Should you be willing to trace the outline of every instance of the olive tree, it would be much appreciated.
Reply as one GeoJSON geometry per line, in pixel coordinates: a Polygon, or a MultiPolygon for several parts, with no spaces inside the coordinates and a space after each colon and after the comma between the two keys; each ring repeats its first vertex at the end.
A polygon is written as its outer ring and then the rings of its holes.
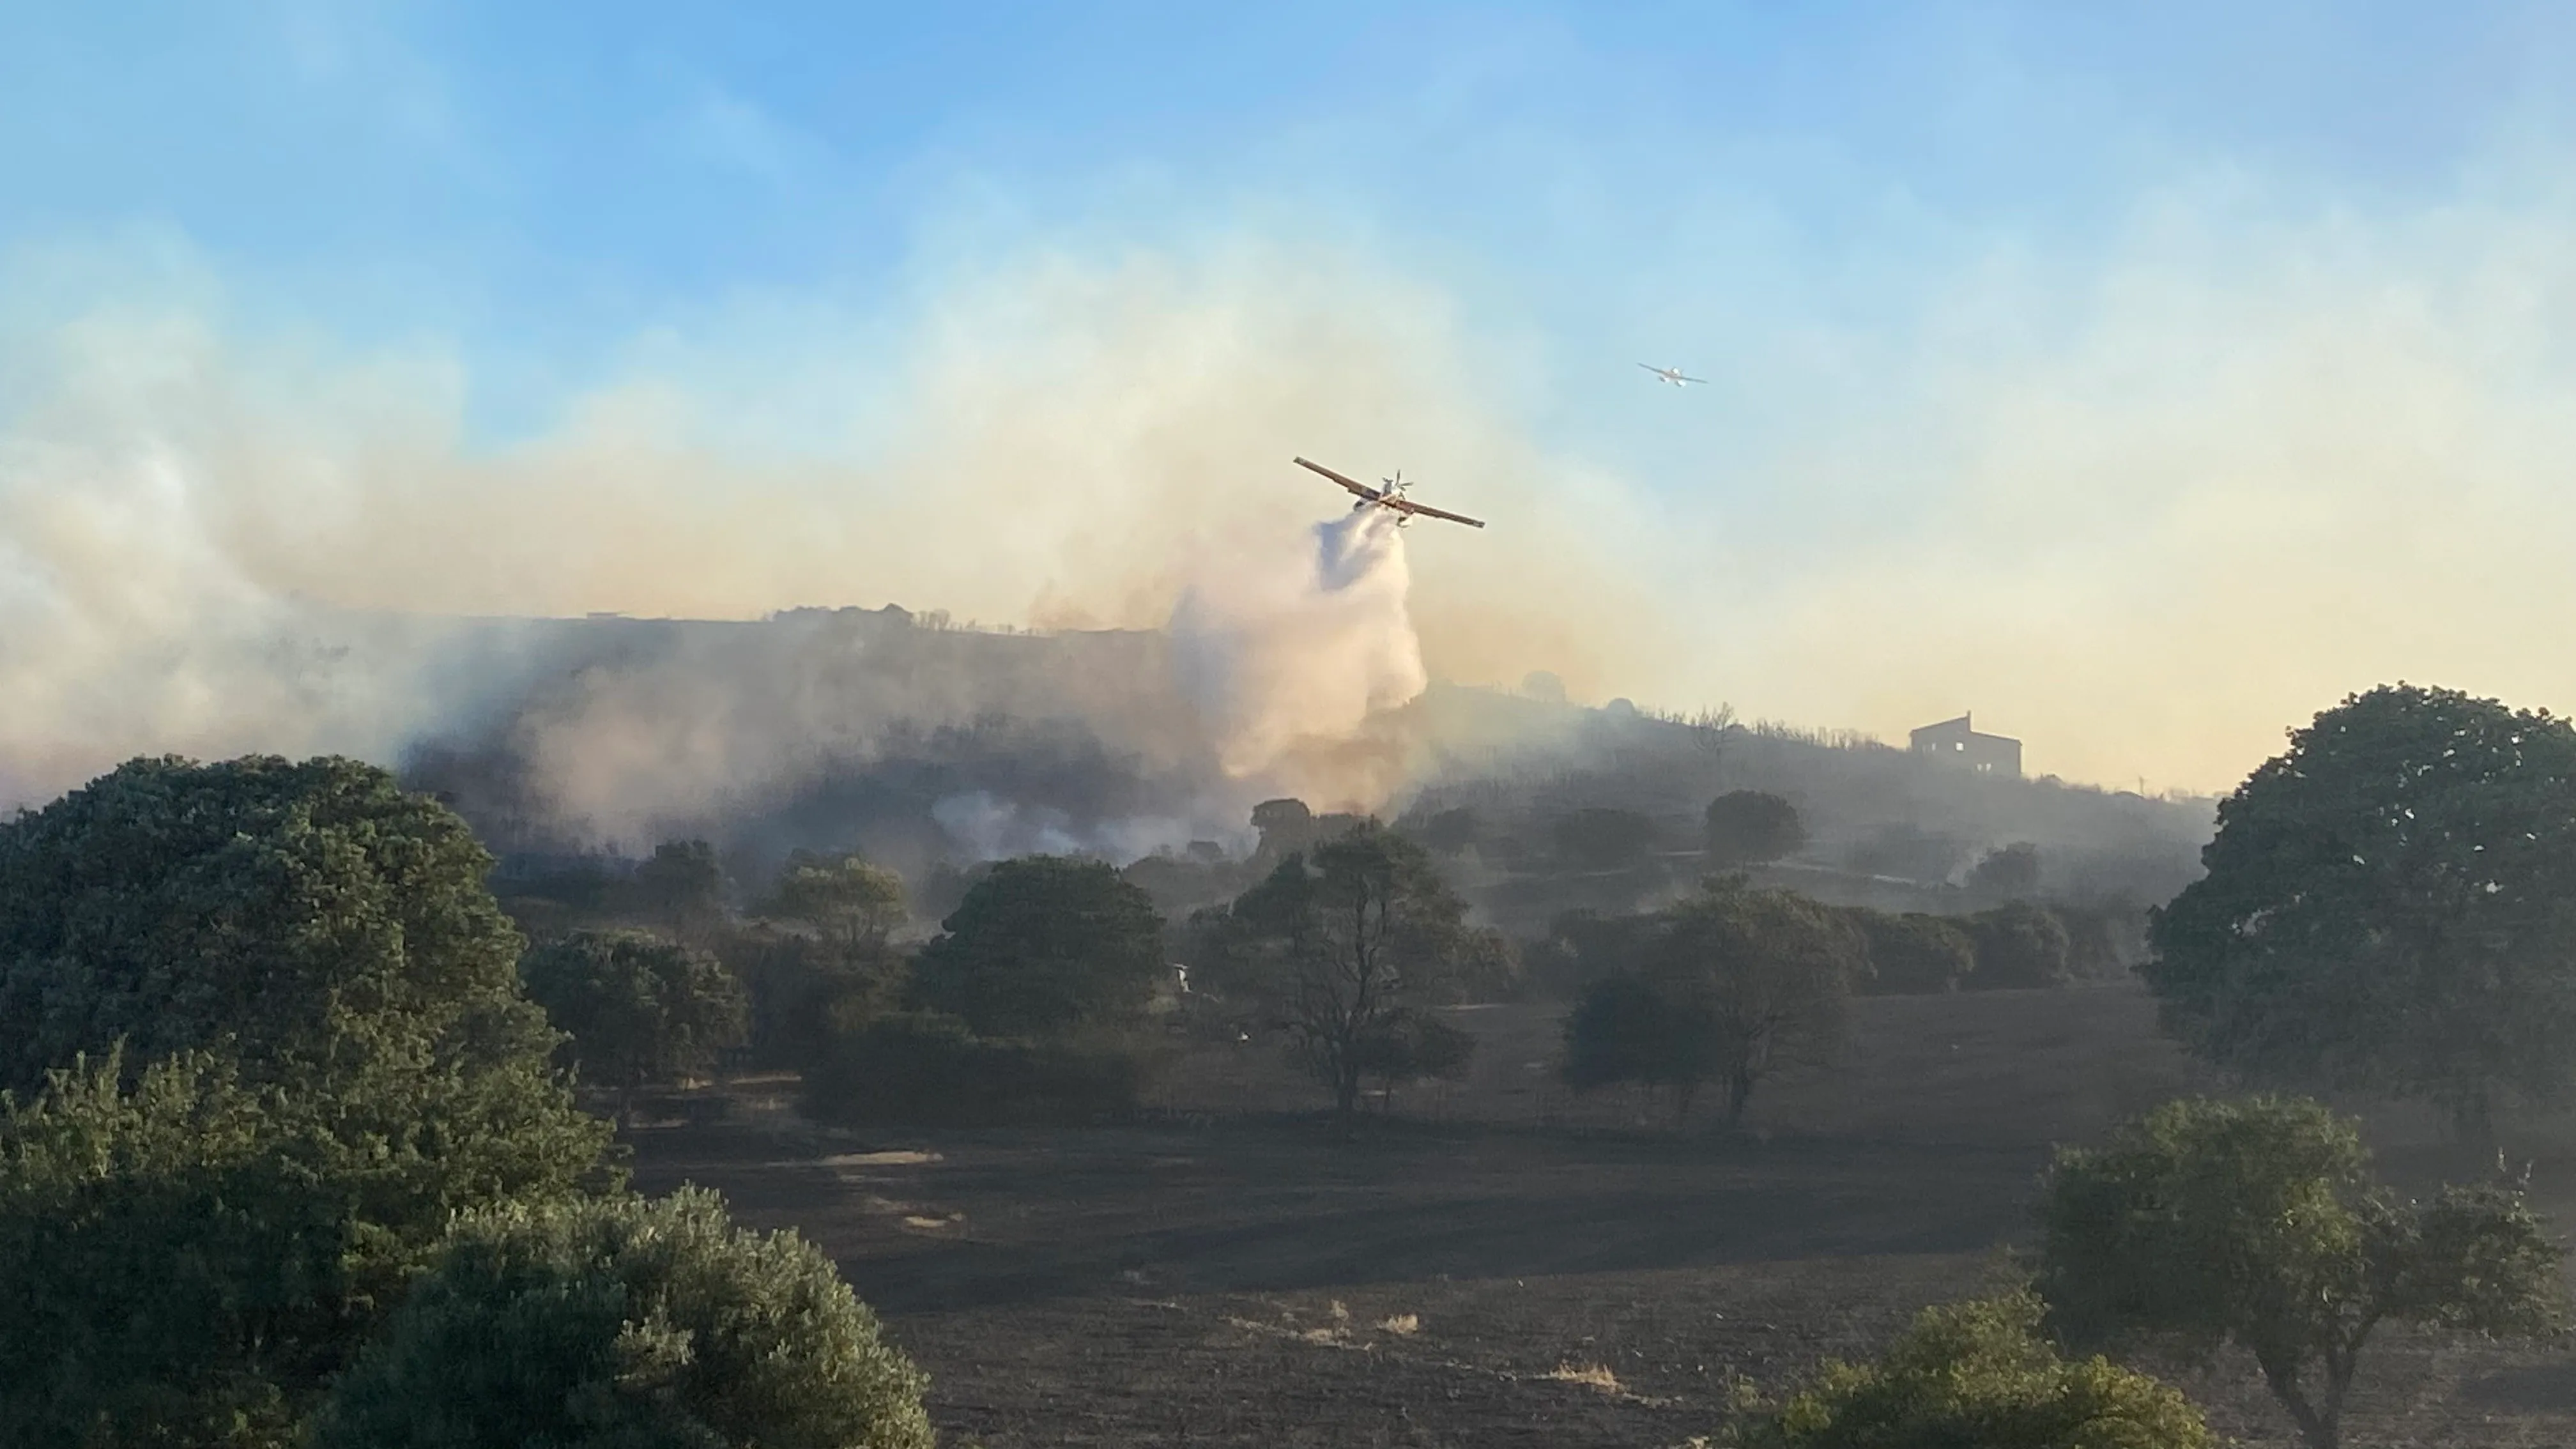
{"type": "Polygon", "coordinates": [[[1033,1037],[1126,1021],[1139,1013],[1167,971],[1163,943],[1164,922],[1143,890],[1101,861],[1038,855],[1003,861],[975,883],[914,963],[913,989],[920,1005],[961,1018],[980,1036],[1033,1037]]]}
{"type": "Polygon", "coordinates": [[[686,1189],[662,1201],[622,1198],[552,1209],[503,1208],[465,1220],[370,1348],[335,1387],[313,1435],[313,1449],[684,1449],[747,1444],[773,1449],[929,1449],[935,1439],[920,1400],[924,1376],[881,1336],[878,1323],[819,1250],[791,1233],[760,1235],[737,1230],[714,1194],[686,1189]]]}
{"type": "Polygon", "coordinates": [[[1266,880],[1237,899],[1224,919],[1215,985],[1262,1001],[1294,1041],[1301,1061],[1332,1093],[1336,1115],[1347,1125],[1356,1110],[1363,1078],[1389,1057],[1392,1025],[1426,1002],[1438,999],[1469,945],[1464,903],[1441,879],[1422,847],[1372,820],[1285,859],[1266,880]]]}
{"type": "Polygon", "coordinates": [[[205,766],[174,759],[136,761],[0,828],[0,1176],[0,1413],[10,1444],[255,1443],[303,1410],[454,1213],[508,1200],[560,1200],[596,1186],[607,1127],[579,1111],[549,1061],[558,1039],[518,987],[519,938],[482,883],[492,862],[450,810],[354,760],[252,758],[205,766]]]}
{"type": "Polygon", "coordinates": [[[2343,1405],[2365,1345],[2379,1324],[2394,1321],[2495,1336],[2551,1332],[2561,1321],[2560,1255],[2513,1186],[2456,1187],[2425,1203],[2401,1202],[2375,1180],[2355,1125],[2310,1100],[2175,1101],[2119,1129],[2104,1148],[2061,1150],[2044,1186],[2036,1280],[2054,1328],[2076,1344],[2146,1344],[2200,1363],[2231,1347],[2247,1352],[2312,1449],[2337,1449],[2343,1405]]]}
{"type": "Polygon", "coordinates": [[[1713,1081],[1723,1090],[1727,1122],[1738,1123],[1757,1084],[1784,1067],[1827,1061],[1841,1046],[1852,980],[1865,968],[1865,944],[1857,928],[1835,910],[1790,892],[1753,890],[1722,880],[1662,913],[1640,969],[1595,982],[1566,1021],[1565,1077],[1577,1089],[1630,1080],[1674,1089],[1677,1121],[1685,1117],[1698,1089],[1713,1081]]]}
{"type": "Polygon", "coordinates": [[[715,957],[645,931],[578,931],[530,951],[521,966],[528,990],[558,1029],[570,1035],[565,1050],[588,1079],[632,1093],[647,1083],[711,1071],[723,1050],[741,1044],[747,1031],[748,1003],[741,982],[715,957]]]}
{"type": "Polygon", "coordinates": [[[2041,1333],[2042,1305],[2025,1291],[1988,1299],[1930,1308],[1875,1363],[1828,1362],[1785,1403],[1754,1415],[1733,1438],[1739,1449],[2030,1449],[2212,1449],[2220,1443],[2199,1412],[2176,1388],[2098,1357],[2069,1361],[2041,1333]]]}
{"type": "Polygon", "coordinates": [[[1704,816],[1705,838],[1711,866],[1723,869],[1767,863],[1795,853],[1806,844],[1806,829],[1793,804],[1779,795],[1741,789],[1719,796],[1708,806],[1704,816]]]}
{"type": "Polygon", "coordinates": [[[906,920],[906,892],[900,876],[854,853],[831,858],[799,850],[790,856],[780,874],[767,910],[773,915],[812,926],[847,955],[855,957],[882,950],[890,934],[906,920]]]}
{"type": "Polygon", "coordinates": [[[2150,918],[2151,959],[2142,968],[2168,1028],[2200,1056],[2261,1081],[2311,1088],[2371,1090],[2428,1101],[2449,1111],[2463,1138],[2484,1147],[2500,1100],[2561,1101],[2576,1084],[2576,731],[2564,720],[2447,690],[2400,686],[2371,690],[2321,714],[2219,806],[2217,832],[2202,854],[2207,873],[2150,918]]]}

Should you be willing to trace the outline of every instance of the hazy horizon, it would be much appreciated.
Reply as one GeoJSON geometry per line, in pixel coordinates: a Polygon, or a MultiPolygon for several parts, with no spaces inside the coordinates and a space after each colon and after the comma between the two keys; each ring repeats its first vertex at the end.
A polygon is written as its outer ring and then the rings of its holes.
{"type": "Polygon", "coordinates": [[[755,616],[790,607],[884,604],[1024,627],[1168,625],[1183,598],[1301,553],[1338,500],[1290,457],[1407,478],[1490,529],[1412,528],[1398,613],[1430,677],[1507,685],[1545,669],[1578,697],[1853,729],[1888,739],[1960,712],[2025,741],[2032,775],[2222,794],[2317,710],[2399,678],[2568,710],[2576,673],[2544,622],[2575,603],[2571,420],[2576,21],[2549,7],[2269,4],[2069,13],[2031,3],[1780,12],[1764,7],[1338,6],[1242,17],[1129,6],[1078,20],[1046,6],[945,14],[786,6],[696,19],[678,9],[264,5],[22,13],[0,66],[0,695],[0,786],[35,791],[134,752],[388,747],[444,703],[417,681],[321,686],[277,661],[306,604],[422,613],[755,616]],[[1708,385],[1667,388],[1637,363],[1684,366],[1708,385]]]}

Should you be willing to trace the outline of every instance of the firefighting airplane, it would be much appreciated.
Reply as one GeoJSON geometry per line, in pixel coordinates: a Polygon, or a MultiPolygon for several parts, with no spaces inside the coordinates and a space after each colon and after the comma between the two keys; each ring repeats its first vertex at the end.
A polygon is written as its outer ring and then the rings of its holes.
{"type": "Polygon", "coordinates": [[[1480,529],[1487,525],[1482,521],[1413,502],[1401,496],[1410,485],[1401,479],[1400,469],[1395,478],[1387,479],[1383,488],[1371,488],[1339,473],[1298,456],[1293,460],[1296,464],[1331,480],[1357,496],[1361,501],[1353,506],[1355,511],[1374,505],[1396,512],[1399,527],[1415,516],[1425,516],[1453,522],[1480,529]]]}
{"type": "Polygon", "coordinates": [[[1707,380],[1685,375],[1679,368],[1668,368],[1658,367],[1639,361],[1638,366],[1654,374],[1660,379],[1678,387],[1683,387],[1687,384],[1704,384],[1707,380]]]}

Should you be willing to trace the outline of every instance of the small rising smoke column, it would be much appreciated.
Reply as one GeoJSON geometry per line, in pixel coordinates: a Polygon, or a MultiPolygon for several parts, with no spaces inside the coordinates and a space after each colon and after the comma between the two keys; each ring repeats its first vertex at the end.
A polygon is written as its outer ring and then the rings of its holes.
{"type": "Polygon", "coordinates": [[[1285,551],[1246,550],[1231,558],[1208,559],[1176,607],[1170,626],[1182,685],[1210,730],[1222,770],[1235,779],[1258,778],[1302,746],[1352,739],[1374,712],[1399,707],[1421,694],[1428,682],[1408,608],[1409,576],[1403,535],[1389,511],[1367,507],[1313,527],[1313,547],[1302,559],[1285,551]]]}

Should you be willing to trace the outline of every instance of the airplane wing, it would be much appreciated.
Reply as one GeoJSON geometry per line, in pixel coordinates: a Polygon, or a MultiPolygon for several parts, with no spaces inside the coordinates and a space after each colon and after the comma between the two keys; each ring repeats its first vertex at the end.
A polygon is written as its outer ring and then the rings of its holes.
{"type": "Polygon", "coordinates": [[[1297,465],[1330,479],[1354,494],[1366,499],[1376,499],[1380,497],[1380,490],[1370,488],[1346,476],[1298,456],[1293,460],[1297,465]]]}
{"type": "Polygon", "coordinates": [[[1450,521],[1481,529],[1487,525],[1482,521],[1402,499],[1383,499],[1381,504],[1409,515],[1424,516],[1450,521]]]}
{"type": "Polygon", "coordinates": [[[1638,362],[1637,365],[1646,370],[1659,376],[1664,375],[1664,370],[1642,362],[1638,362]]]}
{"type": "Polygon", "coordinates": [[[1688,383],[1702,384],[1706,384],[1707,380],[1685,375],[1681,377],[1681,381],[1688,383]]]}

